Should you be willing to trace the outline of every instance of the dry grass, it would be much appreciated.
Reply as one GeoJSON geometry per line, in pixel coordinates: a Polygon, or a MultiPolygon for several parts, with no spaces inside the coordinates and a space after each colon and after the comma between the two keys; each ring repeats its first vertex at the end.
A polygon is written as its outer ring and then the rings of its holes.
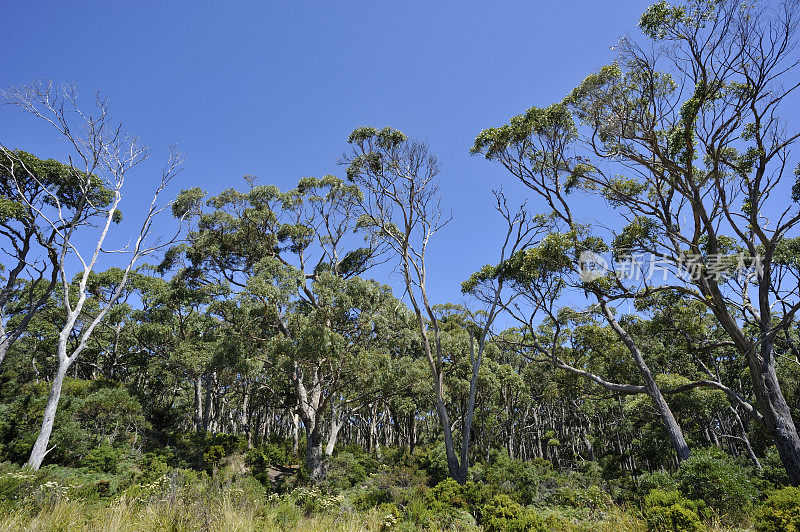
{"type": "Polygon", "coordinates": [[[186,505],[178,501],[142,503],[119,500],[105,506],[79,501],[64,500],[37,512],[21,511],[0,516],[0,531],[96,531],[123,532],[164,530],[177,532],[190,531],[239,532],[269,530],[336,531],[348,532],[380,530],[384,518],[375,512],[351,514],[302,516],[296,509],[286,504],[271,505],[263,504],[260,509],[254,505],[243,505],[232,497],[223,495],[217,503],[202,508],[198,505],[186,505]]]}

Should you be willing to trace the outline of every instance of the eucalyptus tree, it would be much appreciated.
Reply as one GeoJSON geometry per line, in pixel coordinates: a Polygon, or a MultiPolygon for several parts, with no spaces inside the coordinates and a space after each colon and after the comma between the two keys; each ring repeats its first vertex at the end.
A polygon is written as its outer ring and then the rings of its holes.
{"type": "Polygon", "coordinates": [[[218,301],[209,308],[246,340],[234,349],[248,349],[265,373],[277,373],[282,379],[262,379],[254,384],[264,387],[290,411],[299,414],[306,432],[306,464],[313,479],[325,473],[325,449],[333,450],[341,421],[341,409],[369,390],[352,393],[365,359],[381,351],[380,323],[383,311],[394,304],[389,288],[359,277],[374,263],[379,255],[375,240],[355,237],[358,188],[329,175],[321,179],[303,177],[296,188],[282,193],[276,186],[259,186],[250,178],[248,191],[227,190],[201,204],[203,192],[196,189],[185,191],[177,204],[196,221],[196,228],[188,234],[189,245],[182,251],[195,269],[201,270],[212,280],[229,288],[233,295],[226,301],[218,301]]]}
{"type": "MultiPolygon", "coordinates": [[[[416,317],[424,354],[429,366],[433,387],[436,410],[443,431],[449,474],[462,485],[467,480],[469,443],[479,373],[489,331],[500,308],[498,304],[503,285],[503,278],[486,282],[483,295],[489,305],[481,326],[471,333],[470,353],[471,373],[467,404],[461,435],[461,452],[456,454],[450,416],[446,402],[445,381],[445,357],[439,320],[428,296],[427,253],[430,241],[450,220],[442,208],[438,180],[439,168],[437,159],[423,142],[407,138],[403,133],[388,127],[380,130],[370,127],[362,127],[353,131],[348,139],[351,149],[342,157],[341,163],[347,165],[347,178],[364,192],[357,199],[361,214],[361,223],[391,251],[402,275],[406,294],[416,317]]],[[[523,211],[515,214],[509,209],[503,196],[497,194],[498,207],[509,225],[500,252],[501,261],[526,245],[538,227],[523,211]]]]}
{"type": "MultiPolygon", "coordinates": [[[[54,201],[75,207],[85,198],[79,187],[88,178],[70,166],[52,159],[42,160],[29,153],[0,145],[0,234],[8,243],[1,248],[5,259],[4,283],[0,290],[0,366],[14,343],[25,331],[28,324],[36,312],[46,304],[58,282],[58,258],[55,229],[44,222],[37,214],[38,210],[45,209],[54,201]]],[[[111,192],[99,180],[90,178],[86,192],[92,202],[102,207],[111,201],[111,192]]],[[[77,224],[84,223],[99,212],[88,209],[80,209],[80,217],[68,223],[77,224]]]]}
{"type": "MultiPolygon", "coordinates": [[[[124,135],[121,125],[115,125],[110,118],[108,101],[97,94],[93,113],[85,113],[79,108],[77,90],[71,86],[56,86],[51,82],[40,82],[11,88],[3,92],[4,101],[52,126],[71,149],[67,172],[72,182],[68,201],[62,201],[62,187],[58,180],[39,180],[35,169],[23,169],[22,175],[13,169],[9,173],[17,193],[15,197],[47,230],[54,249],[57,277],[60,282],[64,320],[59,335],[57,350],[58,367],[53,379],[40,431],[27,464],[37,470],[49,451],[48,446],[65,376],[72,365],[81,355],[95,330],[118,301],[137,262],[166,244],[148,240],[155,219],[168,205],[159,203],[159,196],[182,165],[180,155],[173,152],[162,173],[151,202],[131,243],[123,249],[112,251],[107,249],[107,239],[113,225],[121,221],[120,205],[124,184],[129,172],[148,157],[148,149],[124,135]],[[80,319],[89,298],[88,283],[100,260],[110,253],[123,255],[125,264],[118,283],[92,319],[85,323],[80,319]],[[29,179],[41,190],[41,200],[31,197],[24,188],[29,179]],[[77,282],[72,282],[74,268],[79,272],[77,282]],[[71,345],[72,335],[78,336],[75,344],[71,345]]],[[[23,166],[26,161],[3,147],[5,157],[23,166]]]]}
{"type": "Polygon", "coordinates": [[[647,9],[638,24],[649,41],[643,44],[622,38],[619,59],[585,79],[564,101],[544,109],[534,108],[503,126],[480,133],[472,150],[500,163],[543,199],[569,233],[580,235],[573,252],[606,250],[586,244],[591,229],[599,234],[601,223],[590,227],[591,219],[579,218],[570,191],[580,191],[587,202],[596,201],[610,207],[605,234],[618,258],[647,253],[666,274],[642,275],[637,282],[626,282],[622,275],[610,275],[587,286],[613,327],[612,303],[634,300],[669,291],[708,307],[740,357],[747,362],[756,407],[729,392],[730,399],[764,426],[774,439],[792,484],[800,484],[800,437],[776,372],[775,342],[793,324],[800,305],[797,265],[780,260],[781,250],[794,245],[800,220],[797,204],[800,194],[792,149],[799,136],[783,114],[797,87],[797,5],[792,2],[743,3],[731,0],[708,2],[697,0],[677,7],[662,1],[647,9]]]}

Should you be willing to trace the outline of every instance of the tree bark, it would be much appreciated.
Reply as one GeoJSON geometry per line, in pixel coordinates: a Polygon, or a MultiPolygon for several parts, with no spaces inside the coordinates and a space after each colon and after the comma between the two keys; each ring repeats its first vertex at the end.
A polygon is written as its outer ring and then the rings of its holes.
{"type": "Polygon", "coordinates": [[[195,380],[194,392],[195,400],[195,429],[198,434],[200,434],[204,431],[203,412],[202,382],[202,376],[198,375],[195,380]]]}
{"type": "Polygon", "coordinates": [[[292,425],[292,450],[295,455],[298,451],[299,447],[299,428],[300,418],[298,412],[290,412],[290,414],[292,425]]]}
{"type": "Polygon", "coordinates": [[[322,444],[323,440],[321,428],[317,423],[306,423],[306,464],[310,478],[314,481],[322,479],[325,473],[325,464],[323,458],[322,444]]]}
{"type": "Polygon", "coordinates": [[[48,449],[49,442],[53,427],[58,406],[62,391],[63,381],[66,375],[70,365],[69,359],[60,361],[56,374],[52,383],[46,406],[41,429],[34,445],[30,456],[27,465],[34,470],[38,470],[41,466],[48,452],[53,449],[48,449]]]}
{"type": "Polygon", "coordinates": [[[689,458],[690,451],[681,428],[674,416],[637,345],[617,321],[603,299],[599,299],[600,306],[609,324],[631,353],[644,381],[647,392],[651,399],[674,446],[678,460],[682,461],[689,458]]]}

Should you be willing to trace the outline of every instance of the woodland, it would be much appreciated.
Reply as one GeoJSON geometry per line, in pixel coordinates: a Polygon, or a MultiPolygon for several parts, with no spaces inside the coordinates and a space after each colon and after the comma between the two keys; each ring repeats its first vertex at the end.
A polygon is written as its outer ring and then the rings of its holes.
{"type": "Polygon", "coordinates": [[[181,153],[172,149],[160,175],[141,175],[151,152],[114,121],[107,98],[84,99],[75,87],[44,80],[5,88],[1,102],[47,126],[71,151],[67,159],[0,143],[0,530],[485,530],[800,531],[800,169],[800,119],[790,112],[799,95],[798,3],[793,1],[692,0],[685,4],[655,3],[637,21],[642,39],[621,38],[616,61],[595,71],[557,102],[541,102],[500,124],[488,124],[463,151],[488,161],[525,190],[524,198],[485,189],[503,228],[493,239],[469,243],[491,251],[496,259],[460,281],[462,300],[433,300],[429,260],[453,218],[469,215],[446,202],[435,147],[386,125],[357,127],[341,142],[340,174],[298,178],[290,189],[254,177],[232,178],[220,193],[188,186],[181,153]],[[132,204],[123,193],[149,184],[153,202],[132,204]]]}

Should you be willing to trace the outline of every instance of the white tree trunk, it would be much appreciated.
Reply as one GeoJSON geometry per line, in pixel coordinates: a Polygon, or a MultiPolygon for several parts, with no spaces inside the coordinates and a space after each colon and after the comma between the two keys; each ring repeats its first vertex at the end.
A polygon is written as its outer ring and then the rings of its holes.
{"type": "Polygon", "coordinates": [[[70,364],[68,359],[61,361],[53,381],[46,406],[43,420],[40,432],[33,447],[31,454],[27,463],[34,471],[40,468],[45,457],[49,451],[48,447],[50,438],[54,424],[56,414],[62,391],[63,382],[70,364]]]}

